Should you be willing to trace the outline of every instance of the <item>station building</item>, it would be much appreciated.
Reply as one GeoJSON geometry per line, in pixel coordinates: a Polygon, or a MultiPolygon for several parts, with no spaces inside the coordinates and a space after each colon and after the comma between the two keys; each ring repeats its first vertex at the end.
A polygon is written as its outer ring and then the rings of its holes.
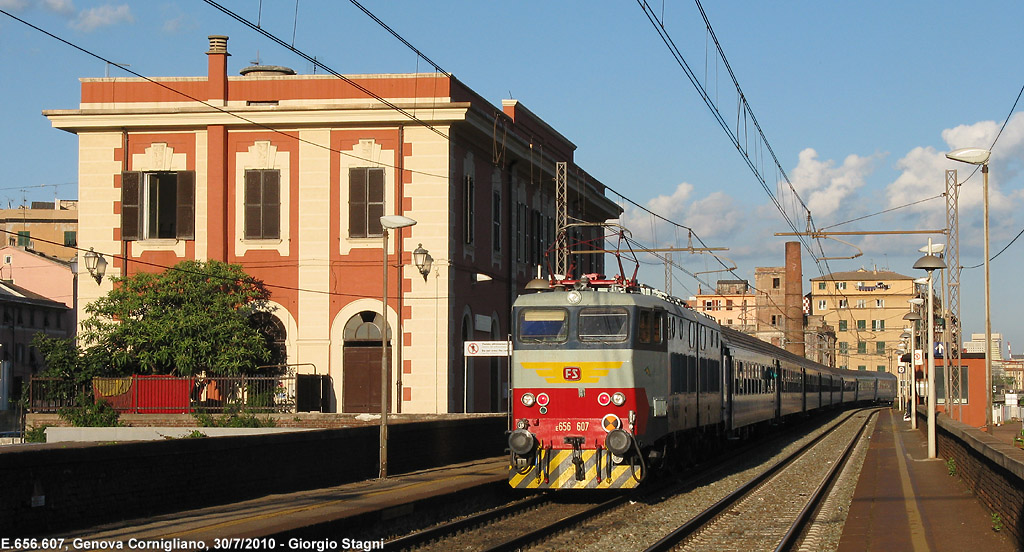
{"type": "MultiPolygon", "coordinates": [[[[78,247],[103,254],[113,277],[163,269],[184,260],[217,260],[238,264],[271,287],[279,340],[294,371],[329,376],[331,412],[380,412],[380,327],[384,265],[381,215],[403,215],[418,224],[389,232],[387,253],[388,293],[386,342],[390,348],[391,411],[430,413],[502,410],[507,396],[505,360],[476,357],[464,365],[463,342],[506,339],[512,302],[531,278],[549,273],[543,253],[555,242],[556,177],[565,179],[569,220],[597,223],[617,217],[621,208],[605,197],[603,184],[574,163],[575,145],[516,100],[504,100],[497,107],[448,74],[300,75],[278,65],[249,67],[229,78],[227,36],[211,36],[205,77],[81,79],[81,102],[77,109],[44,111],[54,127],[78,135],[79,161],[78,247]],[[429,267],[414,265],[413,252],[433,261],[429,267]],[[557,162],[567,169],[556,176],[557,162]]],[[[110,291],[111,280],[78,279],[78,309],[110,291]]],[[[602,255],[577,255],[574,274],[605,272],[602,255]]],[[[603,231],[595,226],[573,228],[576,238],[599,239],[603,231]]]]}

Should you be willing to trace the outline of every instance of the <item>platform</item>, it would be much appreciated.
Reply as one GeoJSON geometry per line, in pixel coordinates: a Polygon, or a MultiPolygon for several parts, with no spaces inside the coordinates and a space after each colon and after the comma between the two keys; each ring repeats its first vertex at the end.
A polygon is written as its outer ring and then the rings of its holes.
{"type": "Polygon", "coordinates": [[[212,547],[215,539],[303,536],[304,538],[328,534],[337,541],[345,537],[345,527],[368,525],[382,519],[391,519],[419,509],[431,507],[430,500],[439,495],[464,491],[490,485],[507,489],[507,457],[501,457],[470,462],[380,479],[367,480],[318,490],[272,495],[242,502],[108,524],[88,529],[49,536],[65,538],[69,544],[74,538],[99,543],[135,539],[147,541],[204,541],[212,547]]]}
{"type": "Polygon", "coordinates": [[[935,552],[973,550],[980,551],[1011,551],[1018,550],[1008,534],[995,532],[991,515],[958,478],[950,475],[944,459],[927,459],[927,440],[925,431],[911,429],[909,421],[904,421],[898,412],[884,408],[879,414],[845,525],[839,548],[839,552],[890,551],[935,552]]]}

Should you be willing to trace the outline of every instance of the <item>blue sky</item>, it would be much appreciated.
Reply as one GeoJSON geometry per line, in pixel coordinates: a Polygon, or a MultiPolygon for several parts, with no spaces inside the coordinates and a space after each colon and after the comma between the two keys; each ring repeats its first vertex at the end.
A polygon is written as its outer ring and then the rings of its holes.
{"type": "MultiPolygon", "coordinates": [[[[942,153],[962,146],[990,147],[1023,85],[1024,3],[1014,2],[794,2],[706,2],[705,11],[774,154],[820,228],[942,194],[945,170],[956,168],[963,183],[973,168],[945,160],[942,153]]],[[[365,6],[443,68],[496,105],[512,96],[577,144],[576,163],[615,190],[694,231],[737,263],[736,276],[752,280],[754,266],[781,266],[785,239],[773,236],[788,229],[764,190],[672,57],[638,3],[605,1],[433,2],[363,0],[365,6]]],[[[257,59],[309,74],[312,65],[202,2],[47,0],[0,0],[0,8],[145,76],[200,76],[206,74],[206,35],[229,34],[229,74],[257,59]]],[[[76,197],[76,137],[50,127],[41,110],[77,108],[80,77],[104,77],[106,65],[0,14],[0,120],[0,148],[6,171],[0,190],[0,204],[76,197]]],[[[306,52],[345,74],[430,71],[430,66],[348,2],[306,1],[280,2],[226,1],[222,3],[306,52]]],[[[992,254],[998,252],[1024,228],[1024,118],[1018,105],[993,150],[990,178],[992,254]]],[[[736,121],[735,91],[720,59],[714,54],[696,3],[652,2],[652,8],[727,120],[736,121]]],[[[993,327],[1024,353],[1023,297],[1014,287],[1024,268],[1024,238],[992,262],[993,327]]],[[[864,251],[858,259],[828,261],[832,272],[876,267],[916,276],[912,267],[927,236],[846,237],[864,251]]],[[[833,228],[843,231],[933,229],[945,226],[945,201],[937,199],[833,228]]],[[[961,186],[961,265],[968,267],[982,263],[981,173],[961,186]]],[[[686,246],[686,235],[630,207],[624,219],[636,238],[653,247],[686,246]]],[[[962,272],[961,302],[966,334],[983,332],[982,269],[962,272]]],[[[700,273],[718,266],[706,257],[676,253],[686,270],[700,273]]],[[[695,293],[699,282],[677,271],[672,291],[681,297],[695,293]]],[[[654,264],[643,266],[640,279],[664,288],[664,269],[654,264]]],[[[853,255],[848,247],[826,240],[828,256],[853,255]]],[[[809,254],[804,253],[804,279],[820,275],[809,254]]],[[[770,189],[778,185],[776,171],[765,169],[770,189]]],[[[706,282],[735,275],[703,274],[706,282]]],[[[117,68],[109,68],[111,77],[127,75],[117,68]]],[[[800,226],[803,217],[790,208],[800,226]]]]}

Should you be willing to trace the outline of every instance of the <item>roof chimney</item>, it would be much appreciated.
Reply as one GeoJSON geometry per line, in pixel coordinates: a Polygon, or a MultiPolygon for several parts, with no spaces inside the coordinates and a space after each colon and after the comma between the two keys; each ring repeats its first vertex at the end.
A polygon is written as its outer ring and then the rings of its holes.
{"type": "Polygon", "coordinates": [[[228,89],[227,72],[227,62],[226,58],[230,55],[227,50],[228,37],[223,35],[210,35],[208,38],[209,42],[208,59],[208,89],[209,101],[213,104],[226,105],[228,89]]]}
{"type": "Polygon", "coordinates": [[[222,35],[208,35],[209,45],[209,50],[206,54],[227,54],[227,46],[228,36],[222,35]]]}

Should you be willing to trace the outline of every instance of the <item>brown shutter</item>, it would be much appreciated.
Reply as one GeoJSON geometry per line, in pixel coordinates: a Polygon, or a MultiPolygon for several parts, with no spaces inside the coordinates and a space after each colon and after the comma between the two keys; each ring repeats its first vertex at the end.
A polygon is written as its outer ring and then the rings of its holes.
{"type": "Polygon", "coordinates": [[[262,237],[262,183],[261,175],[262,171],[256,170],[245,170],[245,179],[244,216],[244,239],[258,239],[262,237]]]}
{"type": "Polygon", "coordinates": [[[280,239],[280,172],[276,170],[263,171],[262,206],[262,216],[263,220],[262,233],[262,237],[266,239],[280,239]]]}
{"type": "Polygon", "coordinates": [[[383,232],[383,228],[380,221],[380,217],[384,215],[384,169],[368,169],[367,202],[367,236],[382,236],[383,232]]]}
{"type": "Polygon", "coordinates": [[[141,224],[140,213],[142,172],[122,172],[121,199],[121,240],[139,240],[141,224]]]}
{"type": "Polygon", "coordinates": [[[177,179],[176,189],[177,193],[176,226],[176,239],[195,240],[195,171],[178,171],[176,175],[177,179]]]}
{"type": "Polygon", "coordinates": [[[367,237],[367,229],[366,206],[367,202],[366,191],[366,169],[360,168],[351,168],[349,171],[349,236],[353,238],[358,238],[367,237]]]}

